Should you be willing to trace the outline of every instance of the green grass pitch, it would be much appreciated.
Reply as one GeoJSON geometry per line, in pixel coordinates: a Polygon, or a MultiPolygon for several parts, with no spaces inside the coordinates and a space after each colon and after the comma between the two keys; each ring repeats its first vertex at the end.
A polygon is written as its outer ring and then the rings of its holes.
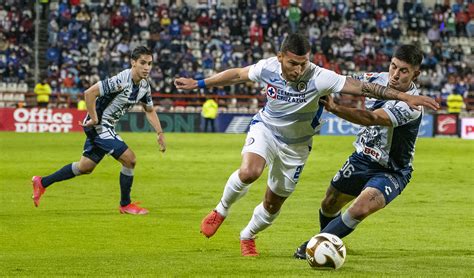
{"type": "Polygon", "coordinates": [[[154,133],[121,133],[124,139],[137,155],[137,162],[132,197],[151,211],[147,216],[120,215],[118,211],[119,191],[118,181],[120,166],[112,157],[105,158],[92,175],[79,177],[51,186],[43,197],[39,208],[35,208],[31,199],[31,176],[48,174],[68,163],[79,160],[82,150],[84,134],[28,134],[0,133],[0,276],[214,276],[264,276],[268,277],[297,276],[351,277],[384,276],[431,277],[474,277],[474,142],[457,139],[419,139],[416,148],[415,171],[411,182],[401,196],[386,208],[367,219],[351,235],[344,239],[349,252],[344,266],[339,271],[316,271],[311,269],[306,262],[293,259],[291,254],[299,244],[317,232],[317,209],[330,180],[352,151],[352,137],[315,137],[313,150],[295,192],[287,201],[274,225],[260,234],[256,244],[261,256],[257,258],[241,258],[238,238],[240,230],[246,225],[255,207],[262,199],[265,187],[266,173],[252,187],[249,193],[233,207],[230,215],[213,238],[207,239],[198,232],[201,219],[217,204],[227,178],[240,165],[240,151],[246,135],[202,134],[167,134],[168,151],[163,155],[159,154],[154,133]]]}

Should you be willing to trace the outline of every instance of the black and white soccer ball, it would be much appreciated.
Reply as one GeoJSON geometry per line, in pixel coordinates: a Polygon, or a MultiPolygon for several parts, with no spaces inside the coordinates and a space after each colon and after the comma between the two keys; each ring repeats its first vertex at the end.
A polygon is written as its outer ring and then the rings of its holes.
{"type": "Polygon", "coordinates": [[[309,264],[312,268],[319,269],[337,269],[341,267],[344,263],[346,256],[346,249],[344,244],[342,240],[338,237],[334,235],[327,233],[321,233],[312,237],[308,243],[306,249],[306,258],[309,264]]]}

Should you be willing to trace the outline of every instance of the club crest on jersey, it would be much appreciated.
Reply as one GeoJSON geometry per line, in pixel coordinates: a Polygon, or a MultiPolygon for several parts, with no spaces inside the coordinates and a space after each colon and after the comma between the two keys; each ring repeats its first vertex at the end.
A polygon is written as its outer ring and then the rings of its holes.
{"type": "Polygon", "coordinates": [[[255,141],[256,140],[252,137],[251,137],[247,139],[245,145],[246,146],[252,145],[255,141]]]}
{"type": "Polygon", "coordinates": [[[303,81],[299,81],[301,82],[298,82],[297,86],[297,90],[300,92],[305,92],[307,88],[307,83],[303,81]]]}
{"type": "Polygon", "coordinates": [[[267,96],[271,97],[269,98],[273,98],[275,99],[277,95],[277,89],[274,87],[270,85],[267,85],[267,89],[266,92],[267,96]]]}

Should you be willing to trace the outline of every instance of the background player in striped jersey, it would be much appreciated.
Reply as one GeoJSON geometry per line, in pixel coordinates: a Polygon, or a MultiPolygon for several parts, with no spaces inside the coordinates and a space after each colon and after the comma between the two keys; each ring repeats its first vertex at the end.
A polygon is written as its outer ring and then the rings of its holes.
{"type": "MultiPolygon", "coordinates": [[[[380,100],[366,98],[366,110],[335,105],[329,96],[327,100],[321,100],[328,111],[342,118],[362,126],[359,131],[354,145],[356,150],[348,159],[332,180],[322,201],[319,216],[321,232],[334,234],[341,238],[351,233],[362,220],[386,206],[404,190],[411,177],[416,138],[422,119],[422,111],[412,109],[405,102],[380,100]],[[348,209],[341,215],[341,209],[352,200],[355,200],[348,209]]],[[[391,60],[389,72],[364,74],[359,78],[365,81],[394,88],[410,95],[418,95],[419,91],[413,82],[420,73],[420,67],[423,57],[421,50],[417,47],[412,45],[402,45],[395,52],[391,60]]],[[[305,259],[306,241],[294,253],[295,258],[305,259]]]]}
{"type": "Polygon", "coordinates": [[[197,80],[186,78],[175,79],[176,88],[188,90],[207,87],[224,86],[251,81],[264,83],[266,87],[267,103],[253,118],[242,153],[242,162],[240,168],[229,177],[221,199],[216,208],[205,217],[201,224],[201,232],[208,237],[213,236],[227,215],[231,206],[248,191],[249,185],[260,177],[265,167],[269,167],[268,185],[263,202],[256,207],[249,223],[240,233],[241,252],[243,256],[258,256],[255,241],[256,234],[270,226],[276,218],[284,201],[294,191],[312,146],[312,138],[318,127],[323,107],[319,105],[319,98],[335,92],[367,96],[384,99],[395,99],[405,101],[412,107],[426,105],[434,109],[438,107],[437,103],[430,98],[405,94],[393,89],[373,83],[362,82],[356,79],[343,76],[329,70],[317,66],[309,61],[310,45],[307,39],[301,34],[290,34],[283,42],[278,56],[262,60],[256,64],[243,68],[229,69],[203,80],[197,80]]]}
{"type": "Polygon", "coordinates": [[[130,194],[133,181],[136,158],[134,153],[114,130],[116,123],[130,108],[139,103],[143,105],[147,119],[156,132],[158,143],[162,152],[166,151],[165,139],[158,116],[153,108],[150,85],[147,79],[152,66],[152,52],[144,46],[140,46],[131,51],[131,67],[108,79],[102,80],[85,91],[85,98],[88,114],[82,125],[87,136],[84,146],[84,150],[79,162],[74,162],[65,166],[52,174],[47,176],[34,176],[32,180],[33,186],[33,200],[36,207],[47,187],[56,182],[69,179],[82,174],[90,174],[105,155],[109,154],[122,164],[119,178],[121,194],[121,200],[119,209],[120,213],[139,214],[147,214],[148,210],[140,207],[135,203],[131,202],[130,194]]]}

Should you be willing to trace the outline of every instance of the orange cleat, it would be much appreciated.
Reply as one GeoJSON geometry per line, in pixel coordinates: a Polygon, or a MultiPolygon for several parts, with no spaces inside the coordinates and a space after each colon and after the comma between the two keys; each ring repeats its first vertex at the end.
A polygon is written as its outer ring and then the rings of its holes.
{"type": "Polygon", "coordinates": [[[150,212],[146,209],[138,206],[139,202],[134,202],[136,203],[131,203],[125,206],[120,206],[119,209],[121,214],[127,214],[140,215],[144,215],[149,213],[150,212]]]}
{"type": "Polygon", "coordinates": [[[201,233],[205,235],[205,236],[209,238],[214,235],[222,223],[224,221],[225,217],[221,215],[215,210],[213,210],[202,220],[201,225],[201,233]]]}
{"type": "Polygon", "coordinates": [[[39,205],[40,199],[41,197],[44,193],[46,189],[42,184],[42,178],[39,176],[33,176],[32,179],[33,193],[32,197],[35,207],[38,207],[39,205]]]}
{"type": "Polygon", "coordinates": [[[256,249],[255,240],[256,239],[242,239],[240,240],[241,252],[242,256],[252,257],[257,256],[259,255],[256,249]]]}

